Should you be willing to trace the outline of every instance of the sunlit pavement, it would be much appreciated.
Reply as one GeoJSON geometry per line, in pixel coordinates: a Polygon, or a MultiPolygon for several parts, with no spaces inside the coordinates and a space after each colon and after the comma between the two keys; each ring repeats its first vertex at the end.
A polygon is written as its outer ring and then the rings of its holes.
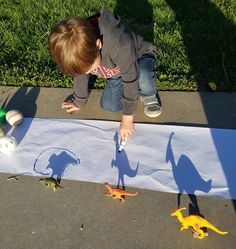
{"type": "MultiPolygon", "coordinates": [[[[0,174],[1,187],[0,192],[0,248],[5,249],[32,249],[109,249],[168,249],[176,248],[231,249],[235,247],[236,239],[235,204],[232,200],[183,195],[181,197],[181,207],[186,207],[185,215],[194,210],[197,211],[217,227],[222,230],[228,231],[229,235],[220,235],[208,229],[209,236],[201,240],[192,238],[191,229],[180,231],[181,225],[177,219],[169,215],[178,205],[178,196],[175,194],[136,189],[139,193],[137,197],[127,199],[126,204],[121,204],[116,200],[105,197],[105,190],[102,184],[62,180],[63,189],[53,192],[36,183],[38,178],[27,176],[21,176],[16,179],[7,180],[9,174],[0,174]]],[[[144,116],[141,103],[139,100],[135,118],[135,122],[208,127],[219,128],[236,129],[236,93],[206,93],[184,92],[160,92],[163,111],[160,117],[152,119],[144,116]]],[[[93,90],[86,106],[77,113],[68,114],[60,108],[63,100],[71,93],[71,89],[53,88],[26,88],[0,87],[0,104],[8,109],[20,109],[26,117],[82,119],[120,120],[121,113],[112,114],[104,112],[100,107],[101,90],[93,90]]]]}

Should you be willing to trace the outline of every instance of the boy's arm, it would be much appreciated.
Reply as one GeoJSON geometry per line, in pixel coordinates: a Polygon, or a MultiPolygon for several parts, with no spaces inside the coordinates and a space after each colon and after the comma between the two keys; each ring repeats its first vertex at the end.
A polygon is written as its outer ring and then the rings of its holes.
{"type": "Polygon", "coordinates": [[[71,113],[78,110],[85,105],[88,99],[88,87],[89,75],[81,75],[74,78],[74,87],[73,96],[71,100],[65,100],[62,104],[61,108],[64,109],[66,109],[66,112],[71,113]]]}
{"type": "Polygon", "coordinates": [[[120,135],[123,142],[130,137],[134,132],[134,113],[135,113],[138,96],[138,88],[139,72],[138,63],[135,52],[132,42],[131,43],[127,43],[123,46],[116,50],[113,55],[113,61],[118,65],[120,65],[120,72],[123,83],[123,94],[122,98],[123,108],[122,118],[120,126],[120,135]]]}
{"type": "Polygon", "coordinates": [[[85,75],[81,75],[74,77],[73,84],[74,88],[73,93],[73,99],[74,97],[73,103],[79,108],[83,107],[86,103],[88,99],[89,93],[88,94],[88,89],[89,75],[87,74],[83,74],[85,75]]]}
{"type": "Polygon", "coordinates": [[[123,94],[122,98],[123,108],[123,115],[134,115],[134,113],[136,109],[136,104],[138,99],[138,95],[139,87],[138,88],[139,72],[138,63],[134,47],[132,42],[123,42],[126,43],[122,46],[119,44],[115,47],[112,53],[112,59],[115,64],[120,66],[120,73],[123,83],[123,94]]]}
{"type": "MultiPolygon", "coordinates": [[[[123,69],[121,71],[121,75],[123,83],[123,94],[122,98],[123,106],[123,115],[134,115],[134,114],[136,110],[136,106],[138,98],[138,84],[139,86],[138,79],[139,78],[138,71],[138,63],[136,62],[130,62],[130,65],[128,66],[129,70],[128,72],[123,69]]],[[[124,68],[127,69],[127,68],[128,67],[124,68]]]]}
{"type": "Polygon", "coordinates": [[[125,46],[127,47],[122,49],[123,56],[121,56],[118,60],[121,67],[121,75],[123,83],[123,95],[122,99],[123,105],[123,111],[122,120],[120,126],[120,134],[122,141],[124,141],[134,134],[134,115],[136,108],[138,96],[139,88],[138,86],[139,74],[138,62],[134,50],[132,43],[125,46]]]}

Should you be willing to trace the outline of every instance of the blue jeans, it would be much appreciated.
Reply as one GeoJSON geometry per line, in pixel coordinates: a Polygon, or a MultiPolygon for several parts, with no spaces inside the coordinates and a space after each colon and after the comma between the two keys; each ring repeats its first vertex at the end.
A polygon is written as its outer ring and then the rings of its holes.
{"type": "MultiPolygon", "coordinates": [[[[156,60],[153,54],[146,54],[142,56],[138,62],[139,64],[140,75],[139,78],[139,95],[142,96],[148,96],[155,95],[157,90],[156,87],[156,60]]],[[[121,101],[123,93],[123,86],[122,79],[121,77],[117,79],[107,79],[106,84],[106,86],[103,92],[100,104],[103,109],[109,112],[114,112],[122,110],[123,106],[121,101]]]]}

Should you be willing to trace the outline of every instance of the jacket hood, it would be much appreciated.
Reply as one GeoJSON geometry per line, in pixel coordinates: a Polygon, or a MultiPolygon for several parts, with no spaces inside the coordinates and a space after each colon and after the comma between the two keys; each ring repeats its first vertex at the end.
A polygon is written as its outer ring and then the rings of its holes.
{"type": "Polygon", "coordinates": [[[105,37],[107,38],[103,40],[103,47],[109,48],[113,43],[113,42],[117,40],[120,35],[123,34],[124,30],[126,29],[124,25],[122,24],[121,19],[119,15],[115,15],[105,9],[104,9],[100,12],[101,14],[101,16],[99,20],[99,25],[100,33],[101,37],[105,37]]]}
{"type": "Polygon", "coordinates": [[[105,9],[104,9],[100,12],[101,14],[101,16],[99,20],[99,25],[100,31],[102,35],[109,35],[119,34],[123,32],[125,28],[121,22],[121,20],[120,16],[112,13],[105,9]]]}

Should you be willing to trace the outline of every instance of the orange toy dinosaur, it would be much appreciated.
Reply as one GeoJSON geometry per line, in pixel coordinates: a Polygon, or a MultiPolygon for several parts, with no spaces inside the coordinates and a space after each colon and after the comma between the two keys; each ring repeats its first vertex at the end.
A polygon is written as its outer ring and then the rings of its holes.
{"type": "Polygon", "coordinates": [[[137,193],[131,193],[127,192],[124,190],[117,188],[111,188],[111,186],[107,183],[109,182],[105,182],[104,185],[108,192],[107,191],[106,196],[109,196],[113,198],[114,199],[119,199],[121,203],[125,202],[124,196],[135,196],[139,193],[135,192],[137,193]]]}
{"type": "Polygon", "coordinates": [[[175,211],[170,214],[172,216],[177,216],[178,220],[182,223],[181,231],[185,229],[188,229],[188,227],[192,227],[195,237],[197,233],[197,238],[202,239],[203,239],[206,234],[204,234],[204,230],[200,229],[204,227],[209,228],[220,234],[228,234],[228,232],[225,232],[221,231],[211,224],[205,219],[201,217],[196,215],[192,215],[184,217],[183,216],[181,212],[182,210],[186,210],[186,208],[181,208],[175,211]]]}

